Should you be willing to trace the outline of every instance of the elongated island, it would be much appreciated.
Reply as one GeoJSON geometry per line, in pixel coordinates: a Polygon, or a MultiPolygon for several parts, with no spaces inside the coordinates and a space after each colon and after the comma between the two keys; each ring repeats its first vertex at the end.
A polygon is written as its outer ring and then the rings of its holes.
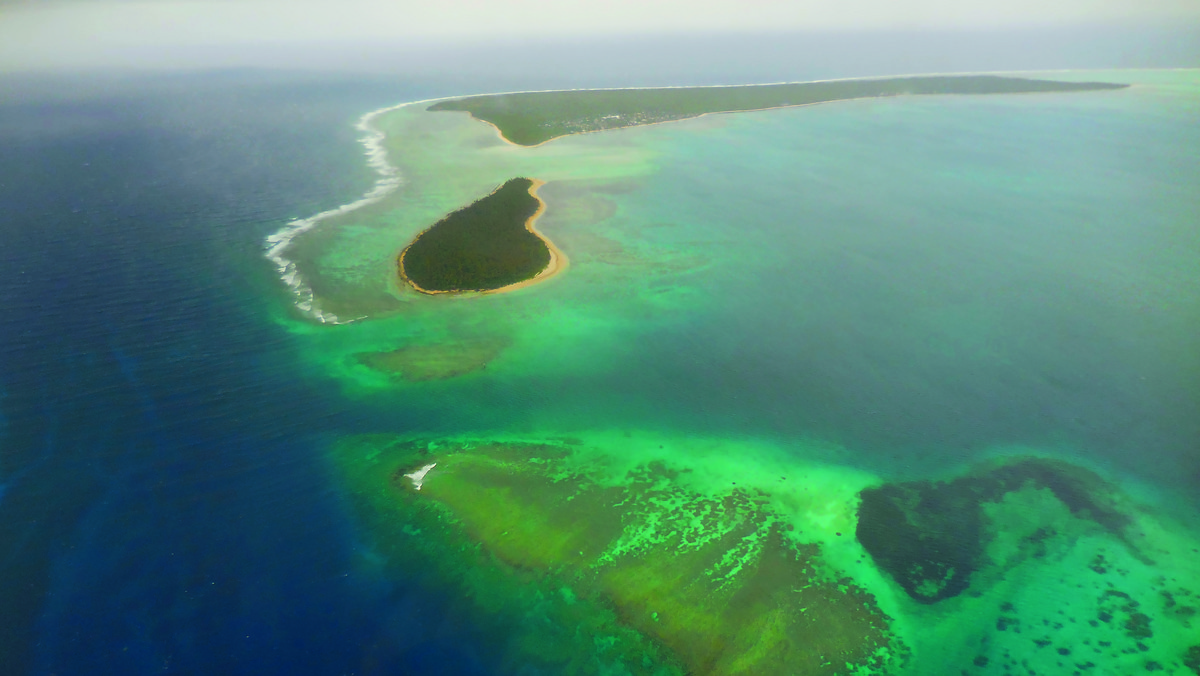
{"type": "Polygon", "coordinates": [[[851,99],[910,95],[965,95],[1067,92],[1125,88],[1127,84],[1041,80],[991,75],[963,75],[884,78],[759,85],[532,92],[475,96],[438,102],[428,107],[429,111],[462,111],[494,126],[505,141],[522,146],[536,146],[562,136],[680,120],[712,113],[740,112],[806,105],[851,99]]]}
{"type": "MultiPolygon", "coordinates": [[[[426,110],[468,112],[473,118],[491,124],[503,140],[515,146],[534,147],[563,136],[680,120],[713,113],[743,112],[864,98],[910,95],[967,95],[1065,92],[1118,89],[1129,85],[1097,82],[1068,82],[985,75],[905,77],[764,85],[532,92],[475,96],[436,102],[426,110]]],[[[486,196],[450,214],[417,236],[399,256],[400,276],[417,291],[427,294],[493,293],[513,290],[544,280],[563,269],[567,258],[533,226],[545,205],[536,194],[541,181],[514,177],[486,196]]]]}
{"type": "Polygon", "coordinates": [[[491,293],[513,290],[553,275],[565,264],[565,256],[535,228],[534,223],[546,207],[536,193],[542,181],[521,177],[509,180],[488,195],[446,216],[421,234],[404,250],[399,259],[400,275],[419,292],[430,294],[474,292],[491,293]]]}

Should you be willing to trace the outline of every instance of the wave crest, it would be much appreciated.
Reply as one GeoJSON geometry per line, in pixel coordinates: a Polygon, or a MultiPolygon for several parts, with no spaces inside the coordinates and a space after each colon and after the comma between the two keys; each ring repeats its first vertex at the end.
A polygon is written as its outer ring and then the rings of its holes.
{"type": "Polygon", "coordinates": [[[311,287],[300,274],[295,261],[287,255],[291,244],[295,238],[319,225],[324,220],[348,213],[379,201],[400,187],[404,181],[398,169],[388,161],[384,142],[386,135],[372,125],[372,121],[382,114],[408,106],[428,102],[416,101],[382,108],[363,114],[354,127],[364,133],[360,140],[366,151],[368,165],[379,174],[379,178],[371,189],[357,200],[311,216],[292,220],[266,238],[266,256],[276,267],[281,279],[291,292],[296,307],[303,315],[324,324],[343,324],[357,321],[363,317],[344,319],[322,309],[311,287]]]}

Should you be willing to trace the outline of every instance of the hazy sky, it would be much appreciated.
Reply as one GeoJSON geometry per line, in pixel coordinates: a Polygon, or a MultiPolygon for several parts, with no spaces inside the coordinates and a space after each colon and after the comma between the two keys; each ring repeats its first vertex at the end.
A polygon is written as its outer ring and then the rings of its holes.
{"type": "Polygon", "coordinates": [[[596,36],[656,33],[912,29],[966,29],[1095,24],[1159,24],[1200,26],[1200,0],[737,0],[243,0],[0,0],[0,71],[49,66],[93,66],[112,63],[153,67],[158,56],[168,63],[182,53],[239,53],[251,65],[257,52],[312,43],[330,44],[443,42],[495,37],[596,36]]]}

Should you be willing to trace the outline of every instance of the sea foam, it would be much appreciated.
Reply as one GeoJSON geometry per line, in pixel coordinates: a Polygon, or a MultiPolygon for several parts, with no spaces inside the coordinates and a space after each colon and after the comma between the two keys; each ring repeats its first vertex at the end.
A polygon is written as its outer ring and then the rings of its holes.
{"type": "Polygon", "coordinates": [[[382,131],[372,126],[372,122],[382,114],[408,106],[433,102],[429,100],[404,103],[375,110],[364,114],[354,126],[364,134],[360,140],[366,151],[368,164],[379,174],[379,178],[371,189],[357,200],[311,216],[291,221],[266,239],[266,257],[275,264],[282,280],[292,293],[295,305],[305,316],[325,324],[342,324],[357,321],[363,317],[345,319],[322,309],[311,287],[301,275],[294,260],[288,257],[288,249],[295,238],[317,226],[326,219],[348,213],[379,201],[403,185],[403,179],[397,167],[389,163],[384,143],[386,136],[382,131]]]}

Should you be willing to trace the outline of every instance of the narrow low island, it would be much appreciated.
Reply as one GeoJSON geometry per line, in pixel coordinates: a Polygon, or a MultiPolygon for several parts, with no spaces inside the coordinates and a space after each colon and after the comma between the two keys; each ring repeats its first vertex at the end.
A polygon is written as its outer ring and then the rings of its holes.
{"type": "Polygon", "coordinates": [[[850,99],[910,95],[965,95],[1063,92],[1118,89],[1129,85],[1097,82],[1069,82],[987,75],[963,75],[959,76],[923,76],[758,85],[599,90],[575,90],[484,95],[442,101],[429,106],[429,111],[463,111],[495,127],[503,139],[516,145],[535,146],[561,136],[679,120],[712,113],[738,112],[805,105],[850,99]]]}
{"type": "Polygon", "coordinates": [[[429,294],[476,292],[491,293],[513,290],[544,279],[558,272],[566,264],[565,256],[535,228],[535,222],[544,210],[544,204],[536,192],[542,181],[523,177],[510,179],[490,194],[448,215],[420,234],[399,257],[400,276],[418,291],[429,294]]]}

